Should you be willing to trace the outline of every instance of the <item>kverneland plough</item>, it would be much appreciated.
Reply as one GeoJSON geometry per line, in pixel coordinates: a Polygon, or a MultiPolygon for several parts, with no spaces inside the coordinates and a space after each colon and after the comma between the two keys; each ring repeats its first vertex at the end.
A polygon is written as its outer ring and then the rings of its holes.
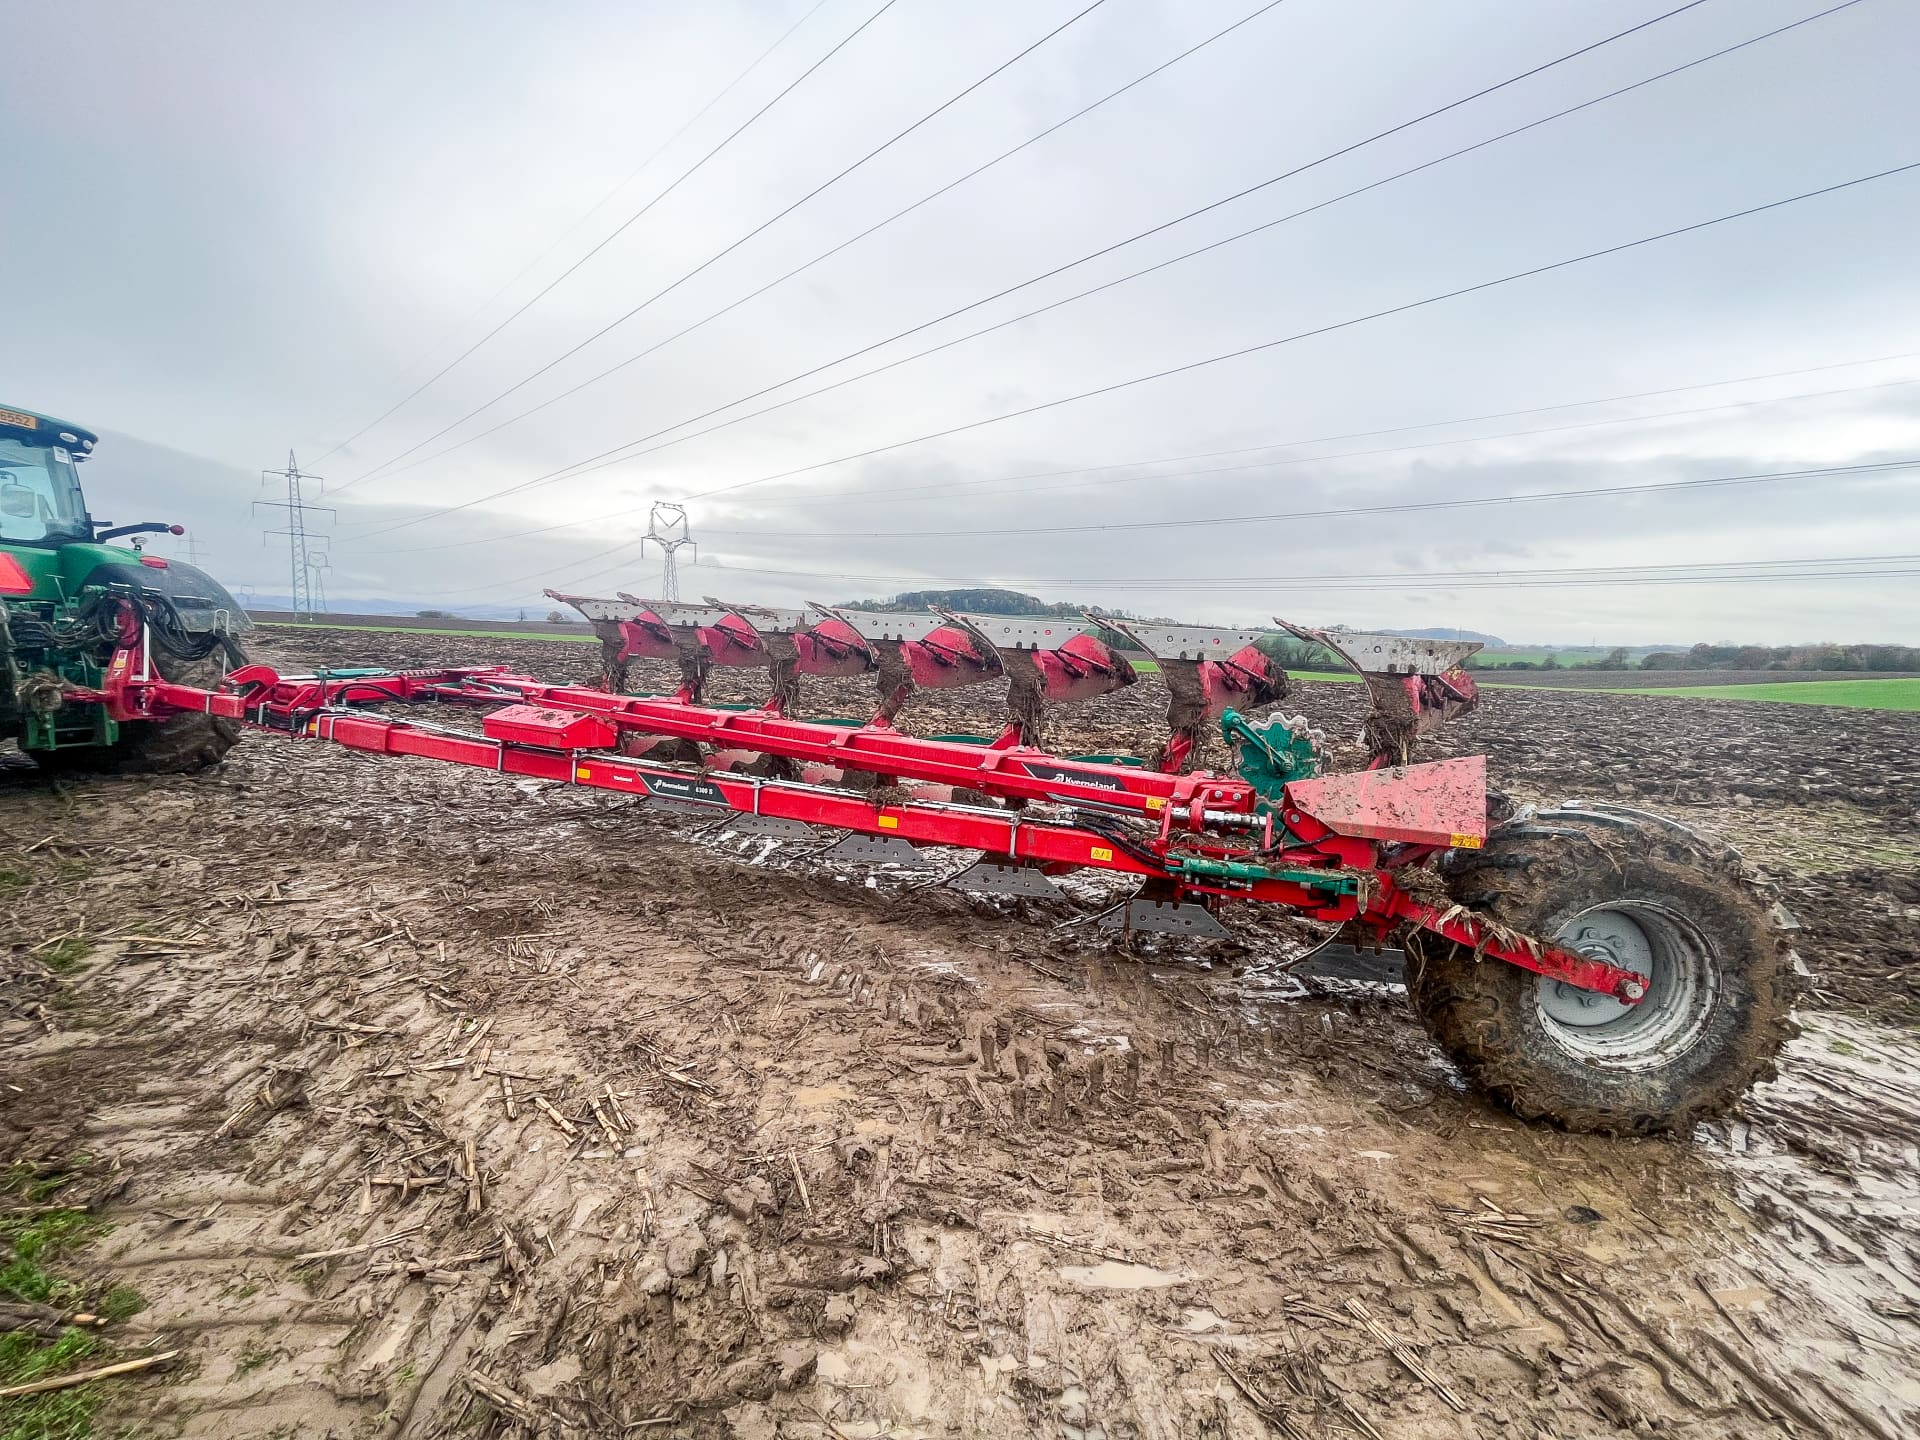
{"type": "Polygon", "coordinates": [[[1725,1108],[1768,1067],[1789,1029],[1797,963],[1734,853],[1660,818],[1602,804],[1523,812],[1488,830],[1485,759],[1412,760],[1414,742],[1477,701],[1462,663],[1474,645],[1345,632],[1221,630],[1133,623],[685,604],[562,596],[592,620],[606,648],[606,688],[547,684],[500,667],[285,675],[259,663],[237,667],[212,689],[166,678],[167,629],[123,596],[98,684],[62,682],[60,704],[100,706],[116,725],[152,725],[195,714],[388,755],[421,757],[734,815],[738,826],[846,831],[856,856],[887,858],[941,845],[981,853],[958,883],[991,893],[1058,894],[1050,877],[1082,869],[1140,878],[1138,897],[1114,915],[1138,929],[1214,932],[1223,906],[1280,905],[1366,944],[1403,943],[1410,996],[1425,1025],[1464,1072],[1518,1112],[1585,1129],[1640,1133],[1677,1127],[1725,1108]],[[1253,717],[1289,691],[1271,650],[1289,635],[1327,647],[1361,674],[1373,703],[1363,730],[1370,766],[1327,774],[1325,738],[1301,717],[1253,717]],[[1169,691],[1168,733],[1149,760],[1059,755],[1041,747],[1048,706],[1087,701],[1132,684],[1150,657],[1169,691]],[[1005,680],[1007,725],[996,737],[918,737],[895,726],[916,692],[1005,680]],[[873,713],[856,720],[801,719],[800,676],[862,677],[878,682],[873,713]],[[764,666],[771,680],[765,703],[749,707],[709,704],[703,693],[713,666],[764,666]],[[670,694],[624,694],[634,660],[672,661],[681,682],[670,694]],[[1210,726],[1226,741],[1232,774],[1192,768],[1210,726]],[[480,710],[477,728],[404,713],[422,703],[480,710]]]}

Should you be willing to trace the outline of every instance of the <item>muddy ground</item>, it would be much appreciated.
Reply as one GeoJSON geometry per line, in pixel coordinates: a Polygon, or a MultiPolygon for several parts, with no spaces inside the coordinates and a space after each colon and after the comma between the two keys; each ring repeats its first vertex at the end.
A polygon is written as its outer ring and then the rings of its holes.
{"type": "MultiPolygon", "coordinates": [[[[115,1228],[80,1257],[89,1274],[135,1285],[149,1303],[114,1339],[185,1350],[182,1362],[119,1391],[115,1418],[182,1435],[975,1436],[1904,1436],[1920,1428],[1920,1045],[1898,1023],[1919,992],[1920,718],[1556,692],[1499,692],[1448,743],[1489,753],[1497,780],[1523,798],[1636,797],[1727,834],[1780,883],[1819,981],[1803,1037],[1738,1115],[1683,1141],[1603,1141],[1515,1123],[1464,1092],[1390,991],[1300,984],[1277,969],[1308,937],[1289,925],[1235,918],[1234,942],[1165,941],[1131,956],[1064,907],[970,899],[919,874],[874,873],[605,795],[256,737],[209,777],[46,784],[18,765],[0,770],[0,1158],[80,1162],[65,1198],[93,1201],[115,1228]]],[[[285,663],[508,663],[586,679],[595,652],[565,643],[319,633],[260,645],[285,663]]],[[[1061,748],[1143,748],[1159,699],[1149,681],[1055,726],[1061,748]]],[[[909,729],[994,729],[991,696],[976,690],[907,711],[909,729]]],[[[1349,734],[1358,690],[1324,684],[1288,701],[1349,734]]],[[[807,688],[815,713],[856,713],[867,696],[853,686],[807,688]]]]}

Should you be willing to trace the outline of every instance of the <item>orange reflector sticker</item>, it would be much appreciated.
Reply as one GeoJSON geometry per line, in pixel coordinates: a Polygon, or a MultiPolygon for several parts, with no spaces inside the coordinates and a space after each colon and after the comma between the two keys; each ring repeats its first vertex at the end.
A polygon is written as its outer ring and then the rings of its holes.
{"type": "Polygon", "coordinates": [[[1483,847],[1485,841],[1480,837],[1464,834],[1453,834],[1450,838],[1450,847],[1457,848],[1479,849],[1483,847]]]}
{"type": "Polygon", "coordinates": [[[1115,857],[1112,848],[1102,847],[1091,847],[1090,858],[1095,861],[1110,861],[1115,857]]]}
{"type": "Polygon", "coordinates": [[[575,775],[576,780],[584,781],[592,779],[592,772],[587,766],[580,766],[576,768],[575,775]]]}
{"type": "Polygon", "coordinates": [[[897,829],[899,824],[898,817],[882,815],[878,819],[878,827],[884,829],[897,829]]]}
{"type": "Polygon", "coordinates": [[[35,587],[32,578],[13,556],[0,551],[0,593],[24,595],[30,595],[35,587]]]}

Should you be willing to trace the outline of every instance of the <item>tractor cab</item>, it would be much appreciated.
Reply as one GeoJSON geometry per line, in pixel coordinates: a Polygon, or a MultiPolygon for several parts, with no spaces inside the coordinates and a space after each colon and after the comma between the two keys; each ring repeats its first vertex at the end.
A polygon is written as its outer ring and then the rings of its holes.
{"type": "Polygon", "coordinates": [[[34,545],[54,545],[90,541],[95,537],[76,468],[96,445],[97,437],[81,427],[30,412],[0,408],[0,542],[34,545]]]}

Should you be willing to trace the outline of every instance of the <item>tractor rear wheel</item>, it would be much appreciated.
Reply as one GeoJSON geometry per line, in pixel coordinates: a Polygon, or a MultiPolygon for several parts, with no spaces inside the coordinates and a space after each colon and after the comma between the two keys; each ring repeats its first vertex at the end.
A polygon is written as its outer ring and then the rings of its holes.
{"type": "Polygon", "coordinates": [[[1467,1078],[1525,1119],[1545,1118],[1572,1130],[1634,1135],[1681,1131],[1730,1107],[1753,1082],[1773,1075],[1775,1057],[1794,1030],[1790,1012],[1802,985],[1801,966],[1737,854],[1672,821],[1623,807],[1593,806],[1526,813],[1494,829],[1482,851],[1454,851],[1445,874],[1454,901],[1507,927],[1651,976],[1650,994],[1637,1007],[1575,988],[1426,935],[1409,942],[1408,993],[1427,1030],[1467,1078]]]}
{"type": "MultiPolygon", "coordinates": [[[[121,724],[118,738],[110,745],[30,752],[43,769],[54,774],[171,774],[197,771],[219,762],[240,738],[242,726],[235,720],[198,713],[181,713],[159,721],[134,721],[121,724]]],[[[165,678],[176,683],[207,688],[217,687],[225,672],[222,649],[216,648],[206,657],[187,661],[168,655],[155,646],[152,653],[155,666],[165,678]]]]}

